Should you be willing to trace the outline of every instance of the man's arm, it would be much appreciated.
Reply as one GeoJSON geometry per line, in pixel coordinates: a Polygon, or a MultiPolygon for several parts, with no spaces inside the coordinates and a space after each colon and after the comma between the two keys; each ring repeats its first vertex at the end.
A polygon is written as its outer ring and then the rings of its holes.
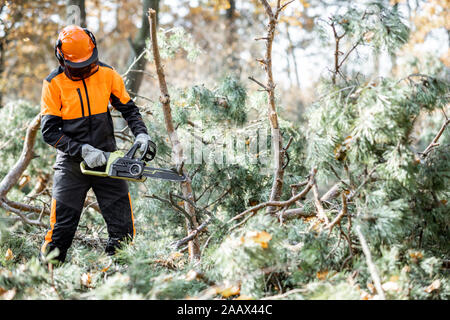
{"type": "Polygon", "coordinates": [[[41,130],[43,138],[46,143],[71,156],[81,156],[81,149],[82,145],[78,142],[63,134],[62,127],[63,129],[63,122],[61,114],[61,96],[58,87],[50,81],[44,80],[43,85],[41,99],[41,130]]]}
{"type": "Polygon", "coordinates": [[[125,87],[122,77],[113,69],[113,76],[111,94],[110,99],[111,105],[121,113],[123,117],[127,122],[129,127],[136,138],[140,134],[148,134],[146,126],[138,109],[134,102],[130,97],[125,87]]]}

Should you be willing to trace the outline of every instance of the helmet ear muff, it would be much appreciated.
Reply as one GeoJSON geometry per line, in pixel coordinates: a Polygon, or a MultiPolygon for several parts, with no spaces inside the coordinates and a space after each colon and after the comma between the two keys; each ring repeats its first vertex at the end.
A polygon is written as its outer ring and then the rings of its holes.
{"type": "Polygon", "coordinates": [[[97,46],[95,37],[92,32],[90,32],[87,28],[83,28],[83,29],[86,33],[91,39],[95,47],[97,46]]]}
{"type": "Polygon", "coordinates": [[[62,45],[62,41],[59,39],[58,38],[55,44],[54,51],[55,49],[55,55],[57,59],[61,65],[62,66],[66,65],[65,64],[64,61],[64,57],[62,52],[61,49],[62,45]]]}

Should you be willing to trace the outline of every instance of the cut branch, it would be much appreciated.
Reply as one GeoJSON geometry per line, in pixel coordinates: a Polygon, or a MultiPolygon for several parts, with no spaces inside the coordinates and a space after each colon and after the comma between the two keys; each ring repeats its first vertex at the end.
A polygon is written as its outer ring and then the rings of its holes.
{"type": "Polygon", "coordinates": [[[50,211],[48,208],[42,207],[38,207],[13,201],[11,201],[7,199],[6,198],[3,202],[10,207],[21,211],[31,212],[32,213],[37,213],[46,215],[50,215],[50,211]]]}

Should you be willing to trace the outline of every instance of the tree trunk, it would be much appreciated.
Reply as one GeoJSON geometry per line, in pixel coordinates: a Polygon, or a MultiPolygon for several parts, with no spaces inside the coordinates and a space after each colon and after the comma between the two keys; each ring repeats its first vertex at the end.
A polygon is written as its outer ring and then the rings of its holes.
{"type": "Polygon", "coordinates": [[[241,67],[239,63],[238,53],[237,48],[238,48],[237,43],[238,41],[236,21],[236,0],[228,0],[230,7],[226,11],[226,45],[228,46],[227,51],[227,59],[226,61],[228,69],[232,72],[240,74],[241,70],[241,67]]]}
{"type": "Polygon", "coordinates": [[[289,27],[287,23],[286,26],[286,35],[289,43],[288,54],[288,61],[289,59],[289,55],[291,55],[294,67],[294,72],[296,79],[296,84],[299,89],[300,87],[300,82],[298,70],[297,62],[295,54],[295,49],[294,45],[290,36],[289,27]]]}
{"type": "MultiPolygon", "coordinates": [[[[141,25],[135,37],[132,41],[130,40],[131,51],[128,60],[128,66],[130,66],[134,63],[133,67],[128,73],[125,80],[125,85],[131,98],[134,99],[137,95],[142,82],[143,76],[143,72],[137,72],[134,70],[145,70],[146,62],[145,56],[141,56],[139,60],[135,61],[145,49],[146,41],[150,35],[150,28],[147,14],[149,9],[152,8],[156,11],[156,18],[158,21],[159,4],[160,0],[142,0],[142,8],[141,25]]],[[[122,118],[118,118],[115,122],[115,126],[117,130],[121,130],[127,126],[127,122],[122,118]]]]}
{"type": "MultiPolygon", "coordinates": [[[[3,75],[5,68],[5,43],[4,39],[0,39],[0,77],[3,77],[3,75]]],[[[3,98],[4,90],[3,85],[0,89],[0,108],[4,107],[3,106],[3,98]]]]}

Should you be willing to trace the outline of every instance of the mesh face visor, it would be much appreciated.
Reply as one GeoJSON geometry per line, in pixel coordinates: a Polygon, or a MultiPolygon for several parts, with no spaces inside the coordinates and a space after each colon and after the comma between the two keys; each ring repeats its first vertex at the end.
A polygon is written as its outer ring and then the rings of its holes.
{"type": "Polygon", "coordinates": [[[82,80],[90,76],[95,73],[98,69],[99,68],[98,64],[98,60],[96,60],[96,61],[87,66],[79,68],[72,67],[66,64],[64,70],[66,75],[72,80],[76,81],[78,80],[82,80]]]}

